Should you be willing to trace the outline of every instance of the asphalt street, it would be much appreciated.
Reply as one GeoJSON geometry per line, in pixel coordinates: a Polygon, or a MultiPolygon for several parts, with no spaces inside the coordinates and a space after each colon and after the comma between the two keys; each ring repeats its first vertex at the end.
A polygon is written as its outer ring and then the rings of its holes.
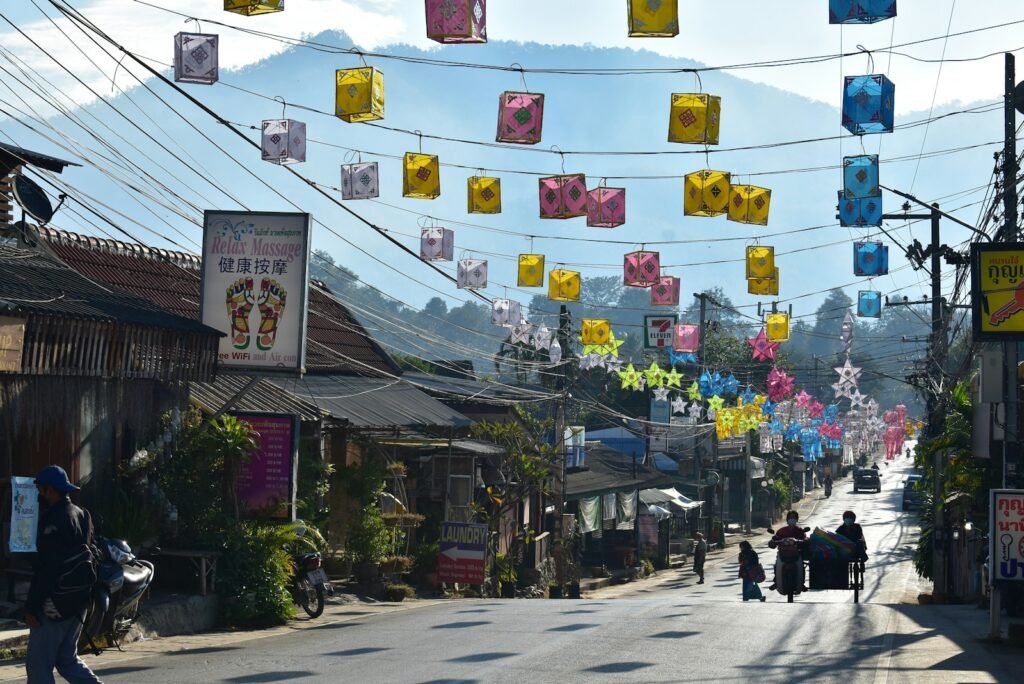
{"type": "MultiPolygon", "coordinates": [[[[929,589],[914,573],[910,559],[917,535],[913,514],[899,511],[904,464],[883,469],[883,493],[853,493],[849,479],[838,483],[832,499],[819,499],[804,524],[835,529],[844,509],[853,509],[864,526],[870,553],[865,591],[858,606],[852,603],[852,592],[832,591],[804,593],[792,605],[775,593],[764,603],[741,603],[734,547],[709,563],[706,584],[697,586],[689,568],[660,574],[654,581],[605,589],[581,600],[446,600],[392,612],[355,613],[346,621],[311,622],[303,629],[278,630],[271,636],[210,637],[180,650],[160,652],[162,640],[152,642],[150,655],[91,661],[105,682],[550,682],[635,681],[650,682],[726,681],[810,682],[1020,682],[1024,668],[1024,650],[984,642],[985,612],[971,606],[916,606],[916,594],[929,589]]],[[[774,555],[758,540],[762,561],[768,569],[774,555]]]]}

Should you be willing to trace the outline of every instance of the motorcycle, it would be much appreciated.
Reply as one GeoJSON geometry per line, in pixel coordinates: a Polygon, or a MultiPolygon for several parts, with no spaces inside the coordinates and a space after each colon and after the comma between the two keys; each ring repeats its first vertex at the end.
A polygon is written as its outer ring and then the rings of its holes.
{"type": "Polygon", "coordinates": [[[103,636],[120,650],[119,642],[128,632],[136,618],[141,601],[152,583],[156,571],[152,563],[137,558],[124,540],[95,536],[95,545],[99,552],[97,567],[97,581],[88,605],[79,642],[81,648],[87,643],[96,655],[100,653],[93,641],[94,637],[103,636]]]}
{"type": "Polygon", "coordinates": [[[830,498],[832,491],[832,485],[828,483],[827,482],[824,486],[824,494],[826,498],[830,498]]]}
{"type": "MultiPolygon", "coordinates": [[[[808,540],[800,540],[789,537],[780,538],[773,536],[769,543],[769,548],[779,548],[775,565],[775,587],[778,592],[787,597],[787,602],[792,603],[795,595],[802,593],[806,573],[804,565],[804,552],[808,544],[808,540]]],[[[810,528],[805,526],[804,531],[809,532],[810,528]]],[[[773,535],[775,530],[769,530],[773,535]]]]}
{"type": "Polygon", "coordinates": [[[310,618],[315,618],[321,615],[325,606],[325,594],[333,595],[333,589],[322,566],[322,559],[319,552],[307,552],[293,559],[293,576],[289,590],[295,603],[303,608],[310,618]]]}

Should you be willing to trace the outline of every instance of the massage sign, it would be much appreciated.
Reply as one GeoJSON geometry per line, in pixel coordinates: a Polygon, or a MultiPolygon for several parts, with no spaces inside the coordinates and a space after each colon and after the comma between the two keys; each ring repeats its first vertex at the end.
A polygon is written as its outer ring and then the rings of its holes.
{"type": "Polygon", "coordinates": [[[304,366],[308,288],[308,261],[310,246],[310,215],[303,213],[268,213],[207,211],[205,215],[202,275],[201,318],[203,323],[224,333],[219,345],[218,362],[220,368],[265,371],[301,372],[304,366]]]}

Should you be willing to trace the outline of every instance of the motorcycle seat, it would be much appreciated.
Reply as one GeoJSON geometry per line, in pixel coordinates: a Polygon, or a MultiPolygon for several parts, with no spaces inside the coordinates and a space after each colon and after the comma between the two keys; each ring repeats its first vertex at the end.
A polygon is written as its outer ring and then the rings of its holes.
{"type": "Polygon", "coordinates": [[[151,571],[148,567],[133,564],[123,566],[124,580],[126,584],[132,584],[136,585],[145,583],[150,580],[151,571]]]}

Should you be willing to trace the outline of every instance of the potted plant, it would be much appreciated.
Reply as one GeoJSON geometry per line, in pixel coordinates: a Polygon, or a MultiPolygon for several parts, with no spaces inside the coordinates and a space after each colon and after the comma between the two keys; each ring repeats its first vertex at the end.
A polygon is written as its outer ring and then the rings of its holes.
{"type": "Polygon", "coordinates": [[[350,523],[346,543],[346,551],[353,561],[353,571],[359,584],[370,584],[378,578],[380,573],[380,565],[387,555],[390,549],[391,536],[390,531],[382,519],[379,507],[375,504],[371,504],[361,509],[350,523]]]}
{"type": "Polygon", "coordinates": [[[406,556],[392,555],[384,558],[381,563],[381,571],[386,574],[403,574],[407,572],[412,565],[412,559],[406,556]]]}
{"type": "Polygon", "coordinates": [[[498,577],[501,587],[501,598],[515,598],[517,575],[514,558],[506,554],[498,553],[496,556],[496,562],[498,570],[498,577]]]}
{"type": "Polygon", "coordinates": [[[438,542],[421,542],[415,549],[413,564],[413,572],[417,576],[421,587],[425,589],[436,589],[439,585],[438,574],[439,555],[440,551],[438,542]]]}
{"type": "Polygon", "coordinates": [[[560,599],[563,597],[563,593],[562,586],[556,583],[550,583],[549,588],[548,595],[549,599],[560,599]]]}

